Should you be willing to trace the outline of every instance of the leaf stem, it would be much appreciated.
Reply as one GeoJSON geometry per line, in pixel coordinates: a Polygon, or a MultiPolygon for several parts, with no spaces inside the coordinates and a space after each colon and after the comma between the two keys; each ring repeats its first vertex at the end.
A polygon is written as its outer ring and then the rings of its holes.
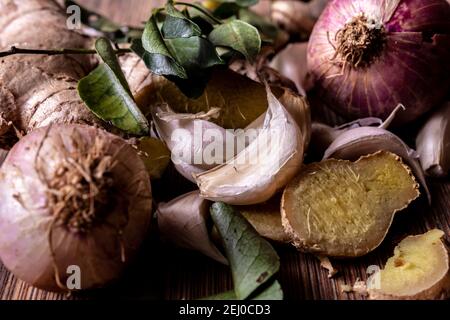
{"type": "Polygon", "coordinates": [[[223,24],[223,22],[215,17],[214,16],[213,14],[212,14],[207,10],[203,8],[202,7],[192,3],[182,2],[177,1],[173,3],[175,4],[173,5],[183,5],[189,7],[191,7],[199,11],[204,14],[213,21],[218,24],[223,24]]]}
{"type": "MultiPolygon", "coordinates": [[[[0,58],[12,55],[19,54],[26,54],[47,55],[51,56],[54,55],[77,54],[97,54],[96,50],[92,49],[32,49],[18,48],[13,46],[7,51],[0,52],[0,58]]],[[[115,50],[116,54],[131,52],[131,49],[125,48],[115,50]]]]}

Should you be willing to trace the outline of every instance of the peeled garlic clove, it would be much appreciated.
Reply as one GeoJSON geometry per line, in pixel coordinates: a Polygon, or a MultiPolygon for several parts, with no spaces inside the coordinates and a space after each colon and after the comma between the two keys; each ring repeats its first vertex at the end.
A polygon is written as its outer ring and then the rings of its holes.
{"type": "Polygon", "coordinates": [[[258,132],[257,138],[235,157],[226,163],[213,169],[195,176],[197,184],[201,192],[201,196],[212,201],[221,201],[229,204],[242,205],[257,204],[268,200],[291,180],[300,170],[303,160],[305,141],[304,135],[297,124],[293,117],[273,94],[266,85],[268,103],[269,107],[265,117],[263,126],[258,132]]]}
{"type": "Polygon", "coordinates": [[[422,168],[419,162],[417,153],[403,142],[399,137],[387,130],[377,127],[360,127],[347,130],[340,134],[325,151],[323,159],[335,158],[336,159],[355,160],[362,156],[382,150],[391,152],[401,157],[411,169],[416,177],[424,188],[427,194],[429,200],[431,203],[431,197],[422,168]]]}
{"type": "Polygon", "coordinates": [[[161,236],[166,240],[180,247],[193,250],[198,251],[211,258],[223,264],[228,264],[227,260],[224,256],[211,240],[209,235],[210,231],[207,226],[207,219],[209,216],[209,208],[211,203],[205,199],[201,198],[198,191],[195,191],[181,196],[167,203],[161,203],[158,205],[157,212],[158,225],[161,236]]]}
{"type": "Polygon", "coordinates": [[[435,177],[442,177],[447,176],[450,168],[450,127],[449,123],[450,117],[450,102],[448,102],[433,114],[420,131],[417,137],[416,142],[417,151],[420,157],[421,164],[423,169],[427,175],[435,177]]]}

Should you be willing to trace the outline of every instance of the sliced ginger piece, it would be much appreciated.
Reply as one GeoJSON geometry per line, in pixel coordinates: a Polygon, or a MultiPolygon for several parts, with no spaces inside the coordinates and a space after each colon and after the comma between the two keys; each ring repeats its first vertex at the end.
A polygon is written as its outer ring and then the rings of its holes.
{"type": "Polygon", "coordinates": [[[394,214],[398,211],[403,209],[419,196],[419,187],[409,169],[398,156],[388,152],[381,151],[371,155],[365,156],[354,162],[332,159],[305,166],[300,175],[291,182],[284,191],[282,202],[282,222],[286,232],[295,246],[301,250],[336,257],[354,257],[364,255],[378,247],[384,238],[392,222],[394,214]]]}
{"type": "Polygon", "coordinates": [[[167,103],[171,109],[178,113],[189,113],[196,114],[200,112],[207,112],[213,108],[219,108],[220,112],[219,116],[211,121],[227,129],[242,129],[246,127],[266,111],[268,107],[267,96],[264,86],[248,78],[228,69],[216,69],[213,73],[204,92],[199,98],[193,99],[188,98],[170,81],[162,77],[155,78],[151,85],[147,89],[147,101],[152,101],[150,108],[158,104],[167,103]]]}
{"type": "Polygon", "coordinates": [[[372,287],[368,288],[369,294],[371,299],[403,299],[407,300],[416,299],[439,299],[448,297],[450,290],[449,253],[441,239],[444,234],[441,230],[435,229],[421,235],[409,236],[402,240],[394,250],[394,256],[389,258],[384,269],[372,277],[379,277],[378,288],[376,288],[377,281],[370,281],[372,287]]]}
{"type": "Polygon", "coordinates": [[[256,205],[242,206],[236,207],[241,213],[257,231],[263,237],[276,242],[286,243],[289,242],[289,236],[285,233],[281,221],[280,202],[281,204],[281,194],[278,194],[266,202],[256,205]]]}

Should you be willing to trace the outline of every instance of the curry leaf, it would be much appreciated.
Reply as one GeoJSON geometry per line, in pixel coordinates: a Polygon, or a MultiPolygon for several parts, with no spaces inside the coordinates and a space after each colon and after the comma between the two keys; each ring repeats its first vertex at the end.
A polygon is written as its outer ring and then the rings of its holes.
{"type": "Polygon", "coordinates": [[[212,205],[210,210],[212,219],[217,229],[223,240],[226,254],[230,264],[233,278],[234,289],[237,299],[241,300],[249,297],[259,287],[271,279],[274,274],[278,272],[280,265],[279,257],[271,245],[256,232],[256,231],[239,212],[235,211],[233,207],[223,203],[217,202],[212,205]]]}
{"type": "MultiPolygon", "coordinates": [[[[280,285],[278,281],[274,280],[272,284],[266,289],[259,294],[258,294],[250,300],[283,300],[283,293],[280,285]]],[[[235,292],[233,290],[222,293],[202,299],[203,300],[238,300],[235,292]]]]}
{"type": "Polygon", "coordinates": [[[253,26],[241,20],[232,20],[224,24],[218,26],[209,34],[209,40],[215,45],[229,47],[241,53],[248,60],[253,61],[259,53],[261,46],[261,39],[258,30],[253,26]]]}
{"type": "Polygon", "coordinates": [[[260,1],[258,0],[216,0],[217,2],[224,3],[233,3],[241,7],[248,7],[254,5],[260,1]]]}
{"type": "Polygon", "coordinates": [[[101,64],[89,74],[78,82],[78,91],[81,98],[94,114],[100,118],[111,123],[117,127],[129,133],[139,135],[146,135],[149,131],[149,126],[147,121],[138,108],[126,89],[124,88],[112,69],[107,64],[101,64]]]}
{"type": "Polygon", "coordinates": [[[206,69],[215,65],[219,65],[224,63],[218,56],[214,46],[208,40],[197,36],[187,38],[166,39],[165,43],[174,57],[187,72],[198,69],[206,69]]]}
{"type": "Polygon", "coordinates": [[[182,78],[187,78],[186,70],[173,58],[171,53],[169,52],[158,28],[155,18],[152,16],[146,24],[141,41],[137,40],[133,41],[132,46],[132,50],[142,58],[146,64],[148,68],[156,74],[163,75],[170,75],[182,78]]]}
{"type": "Polygon", "coordinates": [[[194,36],[200,36],[202,32],[199,26],[174,7],[170,0],[166,5],[166,12],[167,16],[163,24],[162,31],[163,36],[167,39],[176,38],[186,38],[194,36]]]}
{"type": "Polygon", "coordinates": [[[145,135],[149,133],[149,125],[146,119],[139,109],[132,97],[129,87],[118,62],[114,51],[108,39],[100,38],[96,43],[96,48],[104,63],[101,64],[88,75],[79,81],[78,86],[78,92],[80,97],[94,114],[105,121],[111,122],[112,124],[128,133],[139,135],[145,135]]]}
{"type": "Polygon", "coordinates": [[[241,8],[239,11],[239,19],[250,24],[254,26],[264,35],[271,39],[276,39],[280,30],[278,27],[265,17],[264,17],[249,9],[245,8],[241,8]]]}
{"type": "Polygon", "coordinates": [[[95,49],[102,59],[104,63],[106,63],[116,75],[123,87],[129,93],[130,97],[132,94],[127,81],[124,75],[116,55],[115,51],[112,46],[110,41],[105,38],[98,38],[95,43],[95,49]]]}

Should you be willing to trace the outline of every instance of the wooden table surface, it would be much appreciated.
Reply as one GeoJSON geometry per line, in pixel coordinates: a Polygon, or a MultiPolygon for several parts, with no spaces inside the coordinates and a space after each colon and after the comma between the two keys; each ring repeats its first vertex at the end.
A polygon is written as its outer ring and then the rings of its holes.
{"type": "MultiPolygon", "coordinates": [[[[110,288],[76,295],[69,297],[64,295],[46,292],[30,287],[10,274],[0,263],[0,299],[104,299],[114,297],[142,299],[194,299],[232,289],[231,275],[228,268],[196,253],[180,250],[160,243],[155,231],[144,244],[137,261],[129,268],[121,281],[110,288]]],[[[334,265],[340,272],[334,279],[328,279],[326,271],[320,267],[319,262],[314,256],[297,252],[294,248],[288,246],[276,247],[281,258],[281,269],[279,277],[286,299],[292,300],[307,299],[363,299],[361,295],[342,293],[339,287],[343,284],[352,284],[358,279],[367,279],[365,271],[369,265],[381,266],[392,253],[395,244],[407,235],[421,233],[436,227],[444,231],[448,242],[450,233],[450,183],[448,180],[430,181],[430,187],[433,197],[432,207],[428,205],[424,195],[407,209],[397,215],[387,237],[381,246],[366,256],[356,259],[332,261],[334,265]]],[[[138,24],[149,16],[151,6],[161,0],[80,0],[79,2],[124,24],[138,24]]],[[[167,200],[184,191],[189,190],[193,186],[187,183],[175,192],[171,188],[171,183],[158,183],[154,186],[154,190],[163,190],[161,196],[167,200]]],[[[170,169],[166,174],[165,181],[172,181],[180,178],[170,169]]]]}

